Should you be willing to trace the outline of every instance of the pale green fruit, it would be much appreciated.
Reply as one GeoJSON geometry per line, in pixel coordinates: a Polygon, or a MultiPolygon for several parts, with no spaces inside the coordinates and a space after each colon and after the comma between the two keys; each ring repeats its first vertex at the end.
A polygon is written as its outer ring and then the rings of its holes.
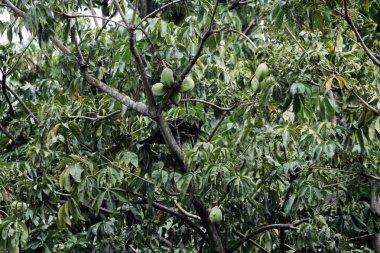
{"type": "Polygon", "coordinates": [[[223,219],[222,211],[221,210],[218,206],[214,206],[210,211],[209,218],[211,222],[215,224],[220,223],[223,219]]]}
{"type": "Polygon", "coordinates": [[[264,79],[264,80],[260,82],[260,90],[264,90],[265,89],[273,83],[273,81],[268,78],[269,79],[264,79]]]}
{"type": "Polygon", "coordinates": [[[181,93],[177,92],[179,93],[175,93],[172,97],[172,103],[176,105],[178,105],[180,102],[182,97],[181,93]]]}
{"type": "Polygon", "coordinates": [[[174,80],[173,71],[169,68],[164,68],[161,74],[160,82],[163,84],[167,86],[171,86],[174,82],[174,80]]]}
{"type": "Polygon", "coordinates": [[[253,77],[251,81],[251,87],[254,94],[255,94],[260,91],[260,83],[256,77],[253,77]]]}
{"type": "Polygon", "coordinates": [[[157,83],[153,85],[151,89],[152,89],[152,92],[154,96],[163,96],[165,93],[165,89],[164,84],[160,83],[157,83]]]}
{"type": "Polygon", "coordinates": [[[269,70],[267,65],[265,64],[267,63],[260,63],[255,72],[255,75],[258,81],[260,82],[268,76],[269,76],[269,70]]]}
{"type": "Polygon", "coordinates": [[[191,90],[195,87],[195,84],[192,78],[190,77],[186,77],[183,81],[180,87],[180,90],[179,91],[183,93],[191,90]]]}

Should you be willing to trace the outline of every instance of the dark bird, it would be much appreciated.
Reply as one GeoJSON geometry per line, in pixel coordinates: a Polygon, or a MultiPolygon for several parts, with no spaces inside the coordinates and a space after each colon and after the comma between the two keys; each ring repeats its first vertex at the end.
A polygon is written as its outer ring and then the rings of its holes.
{"type": "MultiPolygon", "coordinates": [[[[171,119],[167,121],[169,125],[174,137],[178,140],[178,136],[181,143],[189,140],[193,139],[193,141],[196,141],[200,133],[200,129],[203,124],[203,122],[200,123],[199,126],[197,124],[188,122],[181,119],[171,119]]],[[[158,144],[165,144],[165,141],[156,123],[153,124],[155,124],[154,129],[155,129],[152,135],[145,139],[139,142],[140,143],[151,144],[155,143],[158,144]]]]}

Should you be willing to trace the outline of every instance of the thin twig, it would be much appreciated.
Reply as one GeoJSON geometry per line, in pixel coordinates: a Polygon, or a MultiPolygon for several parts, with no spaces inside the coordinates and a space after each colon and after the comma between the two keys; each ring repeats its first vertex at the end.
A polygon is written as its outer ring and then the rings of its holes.
{"type": "Polygon", "coordinates": [[[149,18],[153,16],[159,12],[172,5],[179,2],[184,1],[182,0],[176,0],[160,7],[146,16],[142,19],[141,20],[136,26],[137,27],[138,27],[145,21],[149,18]]]}
{"type": "MultiPolygon", "coordinates": [[[[92,0],[88,0],[88,6],[92,14],[92,15],[96,15],[96,11],[94,9],[93,5],[92,0]]],[[[93,19],[96,26],[98,27],[99,25],[96,18],[94,17],[93,19]]]]}
{"type": "Polygon", "coordinates": [[[237,106],[233,106],[230,111],[224,111],[223,115],[222,116],[219,120],[214,128],[211,133],[207,141],[208,142],[210,142],[218,129],[224,120],[228,113],[236,107],[237,106]]]}
{"type": "Polygon", "coordinates": [[[36,36],[33,36],[29,43],[27,45],[23,50],[16,61],[12,66],[6,73],[6,75],[9,75],[13,70],[22,57],[33,41],[35,37],[36,36]]]}
{"type": "MultiPolygon", "coordinates": [[[[262,251],[266,253],[271,253],[268,251],[260,245],[253,240],[251,239],[249,239],[249,243],[250,242],[260,249],[262,251]]],[[[241,238],[243,238],[245,235],[239,231],[236,230],[234,231],[236,235],[237,235],[241,238]]]]}
{"type": "Polygon", "coordinates": [[[128,21],[119,4],[118,0],[114,0],[114,3],[122,19],[126,26],[127,25],[128,27],[128,24],[129,26],[128,21]]]}
{"type": "Polygon", "coordinates": [[[103,17],[89,14],[69,14],[63,13],[62,15],[66,18],[72,18],[87,17],[91,17],[99,19],[106,20],[108,22],[112,22],[120,26],[127,28],[127,26],[117,21],[113,20],[110,18],[103,17]]]}
{"type": "Polygon", "coordinates": [[[372,106],[368,103],[355,92],[353,91],[351,92],[360,100],[362,104],[370,110],[374,112],[375,114],[380,115],[380,110],[377,109],[372,106]]]}
{"type": "Polygon", "coordinates": [[[68,115],[67,117],[70,119],[85,119],[95,121],[99,121],[108,119],[112,117],[121,112],[120,110],[113,112],[107,115],[101,116],[103,115],[96,115],[96,117],[80,116],[68,115]]]}
{"type": "Polygon", "coordinates": [[[297,44],[306,55],[309,55],[305,48],[302,45],[297,39],[293,33],[291,31],[288,26],[285,25],[285,30],[297,44]]]}
{"type": "Polygon", "coordinates": [[[230,29],[226,30],[240,35],[246,39],[252,46],[255,49],[257,49],[257,47],[251,39],[245,34],[244,33],[234,29],[230,29]]]}
{"type": "Polygon", "coordinates": [[[230,108],[221,107],[210,102],[204,100],[198,99],[182,99],[182,101],[187,102],[187,101],[191,102],[202,103],[213,107],[221,111],[231,111],[236,106],[228,107],[230,108]]]}
{"type": "Polygon", "coordinates": [[[258,228],[241,239],[233,245],[228,249],[228,252],[233,252],[243,245],[243,244],[256,235],[264,232],[268,230],[275,229],[297,230],[299,225],[308,221],[308,219],[302,219],[302,220],[295,222],[291,224],[275,224],[265,225],[258,228]]]}
{"type": "Polygon", "coordinates": [[[29,114],[32,117],[35,122],[35,123],[39,124],[39,120],[37,118],[32,112],[20,96],[12,89],[7,85],[6,84],[6,89],[19,101],[24,108],[29,114]]]}
{"type": "Polygon", "coordinates": [[[184,208],[181,207],[179,203],[175,200],[174,199],[174,203],[181,213],[191,218],[195,219],[200,220],[200,217],[196,215],[192,214],[184,209],[184,208]]]}
{"type": "Polygon", "coordinates": [[[13,143],[17,143],[17,141],[15,137],[8,131],[6,130],[4,126],[0,123],[0,131],[4,133],[8,138],[12,140],[13,143]]]}

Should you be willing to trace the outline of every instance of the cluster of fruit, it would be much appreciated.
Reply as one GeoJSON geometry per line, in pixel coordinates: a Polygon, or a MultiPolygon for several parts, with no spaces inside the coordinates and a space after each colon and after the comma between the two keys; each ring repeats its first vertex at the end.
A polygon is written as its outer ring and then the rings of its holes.
{"type": "MultiPolygon", "coordinates": [[[[164,96],[169,89],[171,88],[174,83],[174,78],[173,71],[169,68],[164,68],[161,74],[160,81],[160,82],[153,85],[152,88],[152,92],[154,96],[164,96]]],[[[173,95],[172,100],[174,104],[178,104],[181,98],[181,94],[179,93],[184,93],[190,91],[195,87],[195,83],[191,77],[185,77],[180,87],[178,92],[177,92],[173,95]]]]}
{"type": "Polygon", "coordinates": [[[253,91],[254,94],[258,93],[266,87],[268,83],[265,79],[269,76],[269,71],[268,67],[266,63],[260,63],[255,72],[255,76],[252,78],[251,83],[251,87],[253,91]]]}

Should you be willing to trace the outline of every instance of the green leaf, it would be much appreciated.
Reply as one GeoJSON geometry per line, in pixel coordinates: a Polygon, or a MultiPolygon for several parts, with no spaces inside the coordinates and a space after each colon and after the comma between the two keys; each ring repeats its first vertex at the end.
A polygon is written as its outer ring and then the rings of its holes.
{"type": "Polygon", "coordinates": [[[291,195],[289,199],[287,201],[284,207],[284,211],[286,215],[289,215],[292,208],[294,204],[295,198],[296,200],[296,195],[291,195]]]}

